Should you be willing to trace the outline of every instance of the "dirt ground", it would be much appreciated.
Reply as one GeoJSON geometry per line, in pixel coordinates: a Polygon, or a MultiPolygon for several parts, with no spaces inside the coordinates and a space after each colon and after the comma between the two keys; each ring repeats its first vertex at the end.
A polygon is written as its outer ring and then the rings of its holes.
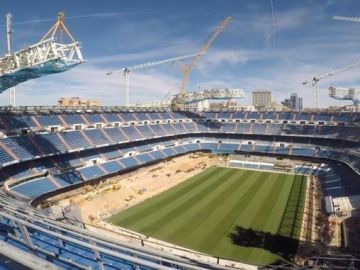
{"type": "Polygon", "coordinates": [[[299,255],[294,259],[301,264],[303,259],[310,256],[318,249],[318,247],[320,240],[320,231],[316,223],[317,216],[321,213],[321,200],[318,194],[318,188],[316,184],[316,178],[309,176],[307,180],[305,199],[304,211],[301,230],[300,237],[300,242],[297,254],[299,255]]]}
{"type": "Polygon", "coordinates": [[[65,207],[69,205],[76,206],[80,211],[82,220],[86,223],[91,223],[95,224],[104,219],[109,217],[117,212],[122,211],[158,194],[178,184],[203,171],[207,168],[214,165],[220,165],[224,162],[221,157],[213,157],[209,154],[189,154],[143,168],[130,173],[109,178],[96,186],[85,186],[75,195],[58,201],[60,206],[65,207]]]}

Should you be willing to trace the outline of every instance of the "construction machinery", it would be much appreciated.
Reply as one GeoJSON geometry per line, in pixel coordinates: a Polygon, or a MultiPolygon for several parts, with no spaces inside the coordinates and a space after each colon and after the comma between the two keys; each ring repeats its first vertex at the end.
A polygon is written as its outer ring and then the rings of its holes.
{"type": "Polygon", "coordinates": [[[330,88],[329,86],[329,96],[335,99],[340,100],[348,100],[352,101],[355,108],[356,112],[359,112],[360,98],[360,89],[351,88],[335,87],[331,86],[330,88]]]}
{"type": "Polygon", "coordinates": [[[105,74],[110,75],[119,71],[123,73],[125,81],[125,106],[127,107],[129,106],[129,102],[130,82],[130,71],[133,71],[147,68],[163,64],[170,63],[186,59],[191,58],[197,55],[198,54],[190,54],[186,55],[175,57],[170,58],[156,61],[153,61],[124,68],[116,70],[107,73],[105,74]]]}
{"type": "Polygon", "coordinates": [[[243,89],[225,88],[223,89],[209,89],[196,92],[189,92],[182,94],[180,93],[175,95],[171,102],[174,109],[176,109],[176,105],[179,104],[187,104],[199,102],[206,100],[224,100],[231,99],[244,98],[245,96],[243,89]]]}
{"type": "Polygon", "coordinates": [[[319,81],[323,79],[334,75],[348,70],[354,68],[358,66],[360,66],[360,61],[358,61],[348,66],[343,67],[318,76],[314,76],[311,80],[305,81],[301,84],[305,85],[311,83],[312,83],[313,86],[315,86],[315,107],[318,108],[318,89],[319,81]]]}
{"type": "Polygon", "coordinates": [[[64,24],[64,13],[60,12],[55,23],[39,42],[21,50],[5,55],[5,57],[0,59],[0,93],[22,82],[28,81],[28,80],[52,74],[66,71],[84,62],[80,48],[80,43],[74,39],[64,24]],[[61,40],[66,36],[70,41],[70,43],[65,43],[61,40]]]}
{"type": "Polygon", "coordinates": [[[228,25],[232,18],[230,15],[229,17],[227,17],[219,24],[210,37],[207,41],[201,48],[199,52],[192,60],[188,65],[185,65],[179,61],[178,62],[180,65],[183,73],[183,77],[181,83],[180,90],[180,94],[185,94],[187,90],[187,84],[189,77],[189,75],[192,69],[200,60],[202,56],[206,53],[210,46],[218,36],[225,28],[228,25]]]}

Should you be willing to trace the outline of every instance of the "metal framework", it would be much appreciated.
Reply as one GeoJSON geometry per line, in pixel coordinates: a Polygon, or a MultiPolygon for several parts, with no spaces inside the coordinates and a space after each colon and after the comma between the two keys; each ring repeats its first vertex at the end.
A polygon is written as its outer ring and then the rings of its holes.
{"type": "MultiPolygon", "coordinates": [[[[12,18],[13,18],[11,13],[7,13],[5,19],[6,17],[6,32],[7,50],[7,54],[9,55],[11,54],[12,46],[12,33],[13,35],[12,26],[12,18]]],[[[16,105],[16,92],[15,87],[13,87],[9,89],[9,105],[15,107],[16,105]]]]}
{"type": "Polygon", "coordinates": [[[335,87],[331,86],[330,88],[329,86],[329,96],[335,99],[340,100],[348,100],[352,101],[355,107],[357,112],[359,111],[360,97],[360,89],[351,88],[335,87]]]}
{"type": "Polygon", "coordinates": [[[212,89],[204,90],[197,92],[190,92],[182,94],[181,93],[174,96],[172,100],[173,105],[174,104],[187,104],[212,99],[216,99],[218,100],[223,99],[223,100],[227,99],[244,98],[245,96],[244,91],[241,89],[232,89],[226,88],[224,89],[212,89]]]}
{"type": "Polygon", "coordinates": [[[190,73],[193,67],[199,62],[201,58],[207,51],[211,45],[215,40],[231,21],[232,17],[228,16],[230,17],[227,17],[220,23],[207,41],[202,47],[199,52],[193,59],[190,64],[186,65],[185,65],[178,61],[182,69],[183,73],[183,77],[181,83],[180,90],[180,94],[185,94],[187,90],[187,85],[186,87],[189,77],[190,73]]]}
{"type": "MultiPolygon", "coordinates": [[[[72,36],[69,36],[72,42],[68,44],[61,43],[56,41],[55,33],[63,23],[63,13],[60,13],[56,23],[57,27],[53,26],[50,30],[41,40],[41,41],[22,50],[7,55],[3,58],[0,58],[0,93],[22,82],[32,79],[47,75],[66,71],[84,62],[84,60],[80,48],[80,43],[74,40],[72,36]]],[[[66,28],[65,34],[70,34],[66,28]]]]}

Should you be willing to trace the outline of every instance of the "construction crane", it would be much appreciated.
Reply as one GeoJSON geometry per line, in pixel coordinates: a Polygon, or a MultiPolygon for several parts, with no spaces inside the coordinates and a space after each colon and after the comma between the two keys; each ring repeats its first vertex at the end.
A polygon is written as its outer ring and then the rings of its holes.
{"type": "MultiPolygon", "coordinates": [[[[345,67],[337,69],[319,76],[314,76],[311,80],[302,82],[304,86],[305,85],[311,82],[314,87],[315,85],[315,105],[317,109],[318,107],[318,87],[319,81],[327,77],[332,76],[334,75],[356,67],[360,65],[360,61],[358,61],[346,67],[345,67]]],[[[336,20],[343,21],[360,22],[360,18],[355,17],[337,16],[333,16],[333,19],[336,20]]],[[[339,99],[338,95],[335,95],[335,88],[330,88],[332,89],[331,91],[329,87],[329,91],[330,96],[334,98],[339,99]]]]}
{"type": "Polygon", "coordinates": [[[231,21],[232,17],[229,16],[224,19],[218,26],[207,41],[201,48],[199,52],[188,65],[185,65],[178,61],[182,69],[183,75],[180,88],[180,94],[185,94],[187,90],[186,87],[189,77],[189,75],[192,69],[200,60],[202,56],[206,53],[210,46],[221,32],[222,32],[229,23],[231,21]]]}
{"type": "MultiPolygon", "coordinates": [[[[356,112],[359,112],[360,98],[360,89],[350,88],[336,87],[332,87],[332,85],[329,89],[329,96],[335,99],[340,100],[350,100],[352,101],[355,108],[356,112]]],[[[341,21],[360,22],[360,18],[358,17],[337,16],[334,16],[333,19],[341,21]]]]}
{"type": "Polygon", "coordinates": [[[32,79],[52,74],[66,71],[84,62],[80,48],[80,43],[76,41],[67,29],[64,23],[64,13],[60,12],[55,23],[39,42],[19,51],[13,52],[0,59],[0,93],[22,82],[32,79]],[[60,36],[61,40],[64,32],[69,38],[71,43],[64,43],[56,37],[57,31],[61,31],[60,36]]]}
{"type": "MultiPolygon", "coordinates": [[[[12,19],[13,17],[11,13],[7,13],[5,17],[6,21],[6,32],[7,50],[7,55],[11,55],[12,47],[12,42],[13,38],[12,33],[13,35],[12,26],[12,19]]],[[[11,87],[9,90],[9,105],[15,107],[16,105],[16,91],[15,87],[11,87]]]]}
{"type": "Polygon", "coordinates": [[[313,86],[315,86],[315,107],[318,108],[318,87],[319,81],[327,77],[333,76],[334,75],[348,70],[356,67],[360,65],[360,61],[358,61],[348,66],[340,68],[324,74],[318,76],[314,76],[311,80],[305,81],[301,84],[305,85],[311,83],[312,83],[313,86]]]}
{"type": "Polygon", "coordinates": [[[110,75],[114,73],[121,72],[123,73],[125,81],[125,106],[128,107],[129,105],[129,98],[130,84],[130,80],[129,76],[131,71],[133,71],[151,67],[163,64],[174,62],[194,57],[195,57],[199,54],[190,54],[186,55],[175,57],[170,58],[156,61],[153,61],[124,68],[116,70],[107,73],[105,74],[110,75]]]}

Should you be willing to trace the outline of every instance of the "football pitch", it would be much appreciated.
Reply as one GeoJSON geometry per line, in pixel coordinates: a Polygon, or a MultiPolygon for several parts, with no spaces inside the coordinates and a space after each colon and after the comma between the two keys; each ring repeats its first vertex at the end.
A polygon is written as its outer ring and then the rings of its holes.
{"type": "Polygon", "coordinates": [[[296,252],[304,205],[306,176],[219,167],[211,167],[203,172],[172,188],[131,208],[112,216],[108,221],[114,224],[143,234],[217,257],[257,264],[268,264],[280,260],[289,260],[296,252]]]}

